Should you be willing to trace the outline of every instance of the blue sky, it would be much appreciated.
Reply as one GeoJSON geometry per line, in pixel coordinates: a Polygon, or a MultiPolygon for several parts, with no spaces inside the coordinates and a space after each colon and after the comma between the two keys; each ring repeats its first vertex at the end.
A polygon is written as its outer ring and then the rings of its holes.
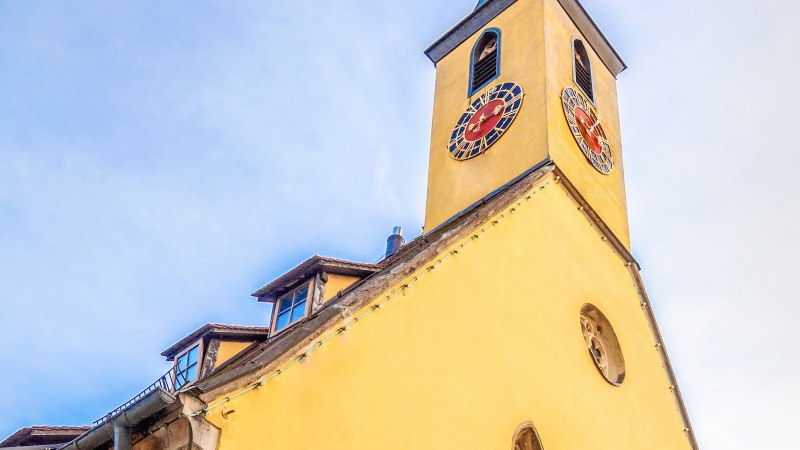
{"type": "MultiPolygon", "coordinates": [[[[434,70],[421,51],[470,11],[475,3],[467,0],[294,2],[258,1],[59,1],[0,1],[0,113],[0,362],[0,436],[30,424],[81,424],[90,422],[135,394],[169,368],[159,352],[206,322],[264,325],[269,308],[248,296],[258,287],[313,253],[367,261],[378,260],[391,227],[402,224],[410,235],[419,233],[423,218],[434,70]]],[[[795,150],[800,96],[794,88],[800,35],[794,20],[800,13],[797,2],[584,0],[585,5],[631,68],[619,77],[626,174],[634,253],[640,262],[701,445],[705,448],[797,448],[800,444],[793,419],[800,398],[795,375],[800,369],[794,331],[800,300],[794,286],[800,242],[794,224],[800,215],[795,150]]]]}

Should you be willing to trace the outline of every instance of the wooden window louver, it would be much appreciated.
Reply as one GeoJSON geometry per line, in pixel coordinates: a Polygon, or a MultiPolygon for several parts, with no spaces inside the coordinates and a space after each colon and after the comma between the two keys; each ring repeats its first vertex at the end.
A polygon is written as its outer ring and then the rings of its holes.
{"type": "Polygon", "coordinates": [[[498,76],[499,72],[499,36],[497,32],[489,30],[483,33],[474,49],[472,57],[471,80],[470,95],[483,87],[490,81],[498,76]]]}
{"type": "Polygon", "coordinates": [[[574,78],[575,82],[584,92],[592,102],[594,101],[592,77],[591,72],[591,64],[584,43],[578,39],[573,40],[574,68],[574,78]]]}

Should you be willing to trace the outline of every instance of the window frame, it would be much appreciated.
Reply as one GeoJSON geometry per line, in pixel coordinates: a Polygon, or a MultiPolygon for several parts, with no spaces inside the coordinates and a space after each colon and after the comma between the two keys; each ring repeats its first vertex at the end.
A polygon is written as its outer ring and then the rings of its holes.
{"type": "MultiPolygon", "coordinates": [[[[176,354],[173,360],[173,377],[172,375],[173,390],[176,392],[198,381],[200,377],[200,371],[202,367],[204,347],[204,341],[201,339],[189,345],[182,351],[176,354]],[[193,380],[185,382],[185,383],[177,387],[179,370],[178,368],[179,360],[182,356],[186,355],[196,347],[198,348],[198,353],[197,360],[195,364],[195,377],[193,380]]],[[[187,374],[188,372],[188,363],[187,365],[187,374]]]]}
{"type": "Polygon", "coordinates": [[[468,84],[468,97],[472,97],[476,93],[488,85],[500,76],[502,40],[500,28],[492,27],[482,31],[475,43],[474,43],[470,53],[470,64],[468,84]],[[477,87],[473,86],[475,65],[476,52],[477,48],[487,33],[492,33],[496,36],[497,42],[495,72],[494,76],[486,81],[481,85],[477,87]]]}
{"type": "Polygon", "coordinates": [[[594,72],[593,74],[592,64],[585,40],[578,36],[573,36],[571,40],[572,68],[572,76],[574,85],[580,90],[593,106],[596,106],[595,95],[594,72]],[[577,74],[576,41],[580,41],[586,53],[587,61],[589,65],[588,70],[591,94],[587,93],[577,80],[577,74]]]}
{"type": "Polygon", "coordinates": [[[293,325],[307,317],[309,313],[312,300],[311,296],[312,292],[312,281],[310,280],[301,284],[297,287],[290,290],[286,293],[280,296],[275,302],[273,307],[271,324],[270,328],[271,330],[270,335],[273,336],[282,332],[288,329],[293,325]],[[280,305],[282,300],[289,296],[292,296],[292,305],[289,310],[289,321],[286,325],[279,329],[277,327],[278,318],[280,305]],[[296,294],[303,289],[307,290],[303,315],[299,318],[295,320],[290,320],[295,310],[296,294]]]}

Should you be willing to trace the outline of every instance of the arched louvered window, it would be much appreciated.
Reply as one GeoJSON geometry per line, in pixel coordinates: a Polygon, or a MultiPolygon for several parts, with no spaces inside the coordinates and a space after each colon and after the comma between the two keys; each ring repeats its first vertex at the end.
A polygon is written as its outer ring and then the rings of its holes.
{"type": "Polygon", "coordinates": [[[587,96],[590,101],[594,102],[593,80],[592,79],[591,65],[585,45],[582,40],[575,38],[573,42],[574,74],[574,80],[578,87],[580,87],[587,96]]]}
{"type": "Polygon", "coordinates": [[[491,28],[484,31],[473,48],[471,58],[469,97],[477,91],[484,87],[490,82],[499,76],[500,70],[500,31],[496,28],[491,28]]]}
{"type": "Polygon", "coordinates": [[[519,426],[514,436],[513,446],[513,450],[544,450],[540,439],[532,423],[527,422],[519,426]]]}

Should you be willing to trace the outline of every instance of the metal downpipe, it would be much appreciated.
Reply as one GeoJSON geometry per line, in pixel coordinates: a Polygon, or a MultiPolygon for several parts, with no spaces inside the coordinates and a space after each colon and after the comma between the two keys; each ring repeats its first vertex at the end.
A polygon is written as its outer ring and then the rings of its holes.
{"type": "Polygon", "coordinates": [[[125,426],[120,423],[114,423],[114,450],[132,450],[132,431],[130,427],[125,426]]]}
{"type": "Polygon", "coordinates": [[[132,428],[139,423],[173,403],[177,398],[162,389],[158,388],[146,396],[107,421],[96,426],[59,449],[60,450],[94,450],[113,440],[115,450],[131,450],[132,446],[131,442],[132,428]]]}

